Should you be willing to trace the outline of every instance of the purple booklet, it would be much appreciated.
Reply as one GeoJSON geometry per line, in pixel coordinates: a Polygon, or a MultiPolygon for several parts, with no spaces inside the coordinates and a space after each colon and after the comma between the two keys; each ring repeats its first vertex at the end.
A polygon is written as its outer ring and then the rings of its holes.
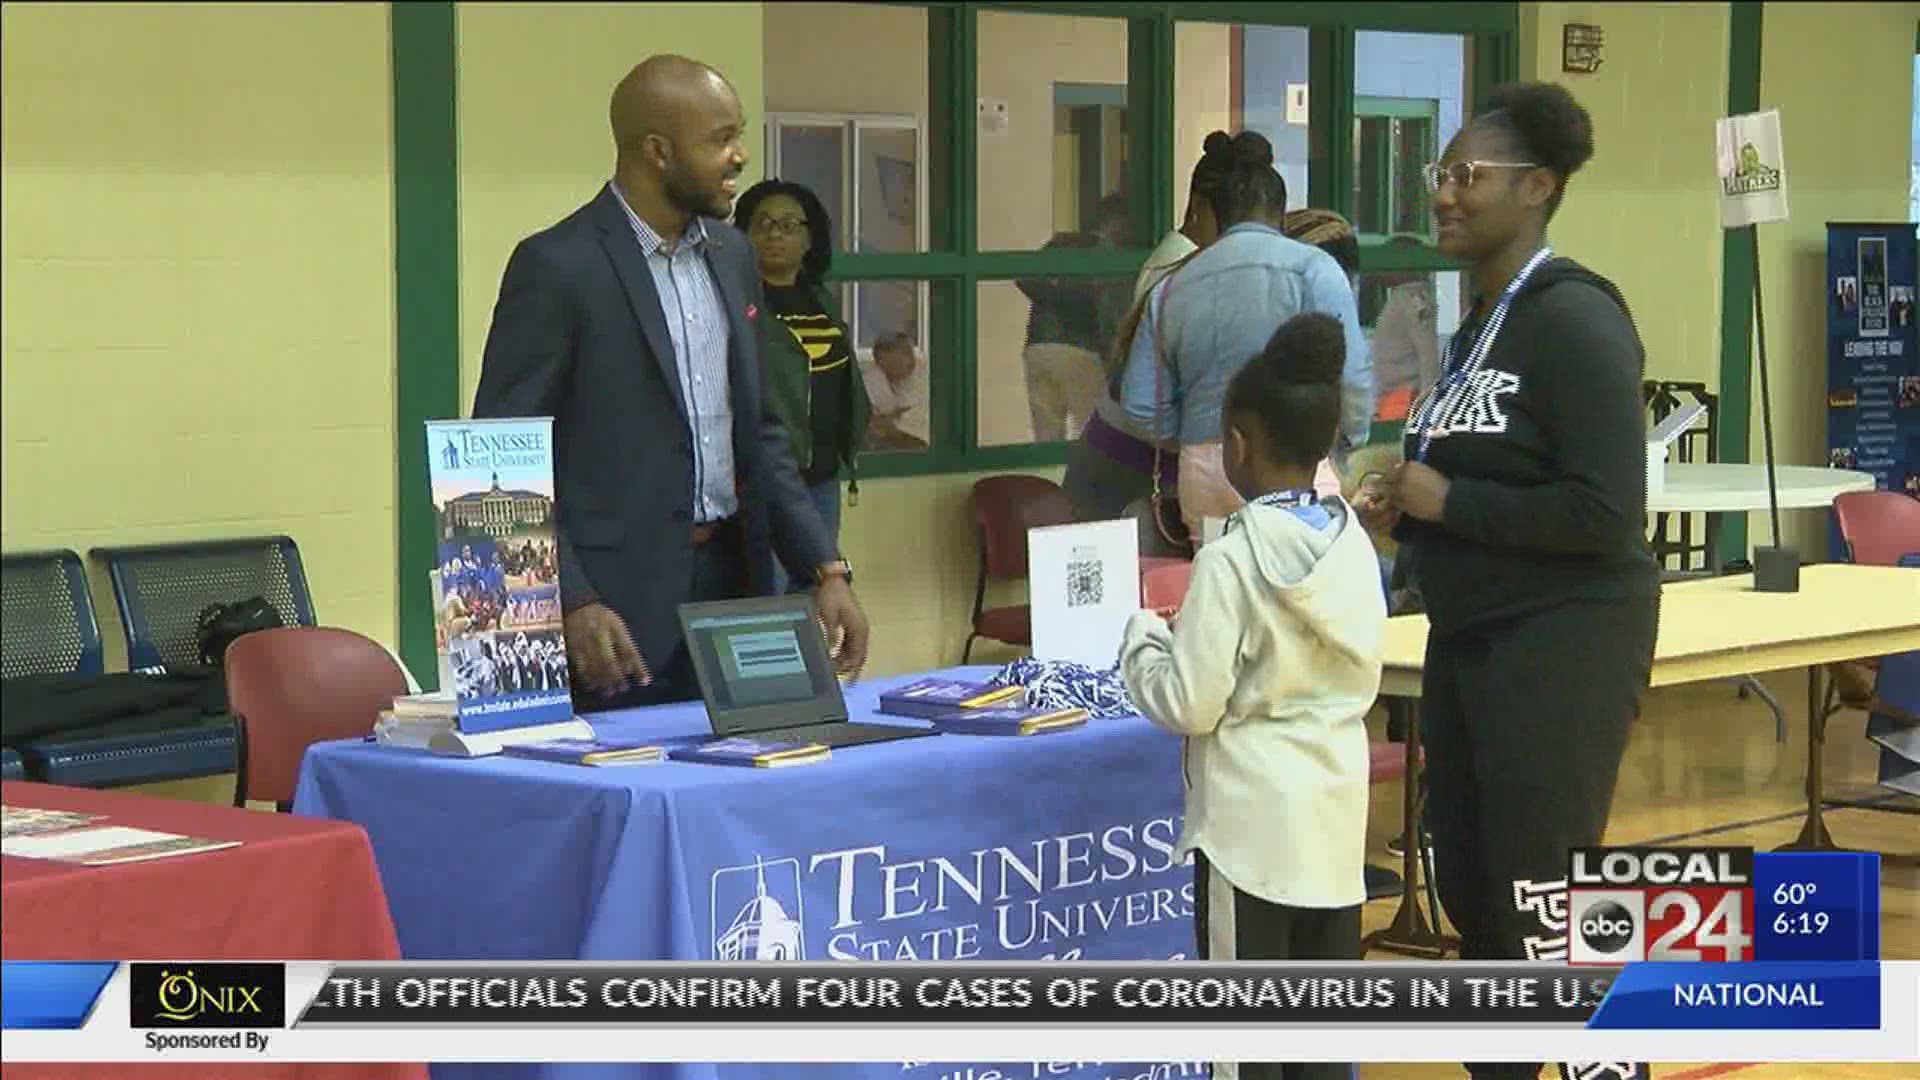
{"type": "Polygon", "coordinates": [[[1081,726],[1087,722],[1089,714],[1084,708],[1069,708],[1053,710],[1018,708],[989,708],[959,710],[934,720],[935,726],[944,733],[982,735],[1022,736],[1065,730],[1081,726]]]}
{"type": "Polygon", "coordinates": [[[935,720],[940,720],[958,713],[992,707],[1018,705],[1024,692],[1021,686],[994,687],[984,684],[940,678],[924,678],[882,694],[879,700],[879,711],[883,714],[935,720]]]}
{"type": "Polygon", "coordinates": [[[666,751],[658,742],[649,740],[606,738],[587,739],[579,738],[564,738],[507,746],[503,751],[506,755],[571,764],[595,766],[638,765],[666,760],[666,751]]]}
{"type": "Polygon", "coordinates": [[[720,740],[672,748],[668,753],[672,760],[704,764],[767,768],[806,764],[827,759],[831,754],[829,746],[813,743],[801,743],[745,737],[733,737],[720,740]]]}

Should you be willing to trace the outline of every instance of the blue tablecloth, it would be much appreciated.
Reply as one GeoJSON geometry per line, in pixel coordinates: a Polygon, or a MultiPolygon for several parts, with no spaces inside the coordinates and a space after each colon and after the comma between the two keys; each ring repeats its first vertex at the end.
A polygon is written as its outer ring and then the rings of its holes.
{"type": "MultiPolygon", "coordinates": [[[[679,763],[595,769],[502,757],[468,761],[356,742],[319,744],[304,759],[294,812],[352,820],[367,828],[407,959],[707,960],[729,958],[933,960],[1162,959],[1192,955],[1192,871],[1171,858],[1182,806],[1178,742],[1137,717],[1029,738],[941,736],[841,749],[827,763],[760,771],[679,763]]],[[[937,1080],[965,1069],[931,1063],[920,1066],[709,1066],[435,1067],[435,1077],[653,1077],[870,1076],[901,1080],[937,1080]]],[[[602,734],[670,738],[708,730],[698,703],[595,717],[602,734]]],[[[846,691],[853,719],[872,719],[879,692],[903,678],[857,684],[846,691]]],[[[1118,1065],[1043,1075],[1126,1080],[1151,1072],[1144,1065],[1118,1065]]],[[[1008,1077],[1036,1075],[1024,1062],[1002,1070],[1008,1077]]],[[[984,678],[986,668],[942,673],[984,678]]]]}

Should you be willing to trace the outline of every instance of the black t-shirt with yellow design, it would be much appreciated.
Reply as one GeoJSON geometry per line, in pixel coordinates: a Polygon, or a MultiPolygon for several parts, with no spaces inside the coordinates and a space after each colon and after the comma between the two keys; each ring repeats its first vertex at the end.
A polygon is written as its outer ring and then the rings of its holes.
{"type": "Polygon", "coordinates": [[[810,486],[835,478],[852,442],[850,424],[851,379],[856,375],[845,330],[822,307],[812,287],[805,285],[784,286],[766,285],[768,307],[799,342],[808,359],[810,387],[811,460],[803,470],[803,477],[810,486]]]}

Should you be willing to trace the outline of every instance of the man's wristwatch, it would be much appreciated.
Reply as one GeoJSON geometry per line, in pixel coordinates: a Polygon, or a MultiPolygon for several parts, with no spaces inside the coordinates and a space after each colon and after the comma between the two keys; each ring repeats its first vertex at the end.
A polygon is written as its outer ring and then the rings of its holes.
{"type": "Polygon", "coordinates": [[[816,583],[822,583],[827,577],[837,576],[843,578],[850,586],[853,580],[853,569],[849,561],[842,560],[821,564],[816,567],[816,583]]]}

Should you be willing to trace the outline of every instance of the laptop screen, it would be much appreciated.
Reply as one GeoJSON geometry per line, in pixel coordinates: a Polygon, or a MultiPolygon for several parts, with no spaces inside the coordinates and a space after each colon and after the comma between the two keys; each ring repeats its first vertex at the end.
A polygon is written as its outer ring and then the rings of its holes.
{"type": "Polygon", "coordinates": [[[803,595],[684,605],[681,612],[687,645],[693,658],[715,732],[725,733],[762,730],[845,717],[840,688],[808,598],[803,595]]]}

